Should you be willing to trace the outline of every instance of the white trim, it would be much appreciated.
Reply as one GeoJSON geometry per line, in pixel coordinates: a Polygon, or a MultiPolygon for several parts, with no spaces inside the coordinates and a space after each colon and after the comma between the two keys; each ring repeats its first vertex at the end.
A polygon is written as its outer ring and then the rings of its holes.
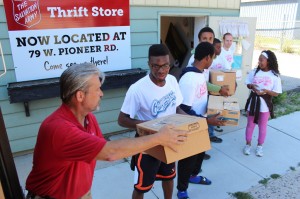
{"type": "Polygon", "coordinates": [[[200,12],[195,13],[185,12],[180,13],[176,12],[158,12],[158,14],[160,17],[163,16],[174,16],[178,17],[176,16],[191,17],[207,16],[209,16],[212,14],[208,12],[198,13],[200,12]]]}
{"type": "Polygon", "coordinates": [[[4,71],[1,75],[0,73],[0,77],[6,74],[7,70],[6,71],[6,66],[4,58],[4,56],[2,46],[0,41],[0,51],[3,64],[3,67],[4,71]]]}
{"type": "Polygon", "coordinates": [[[271,1],[273,0],[271,0],[241,0],[241,3],[245,3],[256,2],[271,1]]]}
{"type": "Polygon", "coordinates": [[[163,11],[165,12],[158,12],[158,28],[157,26],[158,34],[158,43],[160,43],[161,29],[160,31],[161,23],[161,17],[168,16],[172,16],[181,17],[179,16],[186,17],[194,17],[207,16],[207,17],[211,16],[211,13],[207,12],[199,13],[192,13],[188,12],[190,13],[185,12],[181,13],[175,12],[167,12],[163,11]]]}

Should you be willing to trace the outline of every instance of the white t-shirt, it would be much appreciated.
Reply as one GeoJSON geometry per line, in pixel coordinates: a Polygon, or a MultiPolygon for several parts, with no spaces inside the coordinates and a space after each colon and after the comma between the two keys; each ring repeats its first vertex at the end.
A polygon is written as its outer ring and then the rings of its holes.
{"type": "Polygon", "coordinates": [[[231,68],[231,67],[227,61],[226,61],[224,57],[219,55],[220,56],[218,56],[213,60],[212,64],[209,68],[209,69],[218,70],[230,70],[231,68]]]}
{"type": "MultiPolygon", "coordinates": [[[[246,81],[245,79],[245,84],[253,84],[258,85],[259,89],[265,89],[270,90],[277,93],[282,93],[282,89],[281,80],[279,76],[275,76],[271,70],[266,72],[265,72],[261,70],[258,71],[254,77],[254,75],[256,68],[250,72],[247,76],[246,81]]],[[[261,96],[260,99],[261,101],[260,112],[269,112],[269,110],[265,101],[261,96]]],[[[250,103],[247,110],[249,111],[250,103]]]]}
{"type": "Polygon", "coordinates": [[[207,106],[208,94],[205,76],[203,73],[190,72],[186,72],[181,78],[179,82],[179,86],[183,96],[183,100],[182,104],[189,106],[191,106],[192,110],[194,110],[197,114],[206,115],[207,110],[207,106]]]}
{"type": "Polygon", "coordinates": [[[175,77],[171,75],[167,75],[165,86],[161,87],[154,84],[148,75],[147,75],[132,85],[130,87],[126,94],[125,99],[121,108],[122,112],[129,115],[132,119],[136,117],[140,120],[150,120],[164,116],[176,113],[176,109],[182,102],[182,95],[180,91],[179,86],[175,77]]]}
{"type": "Polygon", "coordinates": [[[221,52],[219,56],[224,58],[227,62],[228,63],[227,67],[229,67],[228,69],[230,70],[232,66],[232,64],[234,61],[233,56],[233,52],[231,50],[227,50],[223,48],[225,47],[222,47],[221,52]]]}

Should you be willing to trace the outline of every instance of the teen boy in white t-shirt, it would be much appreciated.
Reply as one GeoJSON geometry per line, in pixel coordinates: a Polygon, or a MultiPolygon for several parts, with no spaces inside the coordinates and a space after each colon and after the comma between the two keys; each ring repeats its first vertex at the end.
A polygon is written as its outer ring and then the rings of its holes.
{"type": "MultiPolygon", "coordinates": [[[[213,45],[207,42],[201,42],[196,48],[195,50],[193,66],[185,68],[181,77],[179,81],[179,86],[183,96],[183,101],[180,106],[183,111],[190,115],[201,117],[206,117],[207,106],[208,100],[208,96],[207,81],[203,72],[205,68],[207,70],[212,63],[215,54],[213,45]]],[[[189,181],[190,183],[199,184],[210,185],[211,181],[206,178],[202,176],[197,176],[200,171],[205,152],[198,154],[178,161],[178,180],[177,187],[178,191],[177,196],[180,199],[184,199],[189,197],[187,192],[189,181]]],[[[213,117],[207,119],[208,124],[213,125],[224,125],[224,121],[219,120],[217,115],[213,117]]]]}
{"type": "MultiPolygon", "coordinates": [[[[120,125],[127,128],[136,129],[136,124],[146,121],[177,113],[186,114],[178,107],[182,102],[182,97],[176,78],[168,73],[170,69],[169,51],[165,45],[161,44],[154,44],[149,49],[148,63],[150,70],[150,74],[141,79],[132,85],[130,87],[126,94],[119,116],[118,121],[120,125]]],[[[175,163],[166,164],[145,153],[141,153],[132,157],[132,168],[135,172],[134,183],[134,188],[132,196],[133,199],[138,199],[143,198],[144,194],[151,189],[155,180],[162,180],[162,185],[165,199],[171,199],[173,191],[173,180],[176,175],[175,163]]]]}

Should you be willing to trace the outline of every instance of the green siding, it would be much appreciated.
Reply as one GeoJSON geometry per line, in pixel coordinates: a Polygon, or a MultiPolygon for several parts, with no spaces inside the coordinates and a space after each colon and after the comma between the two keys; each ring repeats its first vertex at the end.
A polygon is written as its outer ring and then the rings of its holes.
{"type": "MultiPolygon", "coordinates": [[[[14,82],[16,80],[15,78],[15,74],[14,70],[10,70],[8,68],[6,74],[1,77],[0,80],[0,86],[8,86],[6,85],[10,82],[14,82]]],[[[4,98],[7,99],[7,98],[8,97],[4,98]]],[[[0,99],[0,100],[4,100],[2,99],[0,99]]]]}
{"type": "Polygon", "coordinates": [[[8,136],[9,140],[13,141],[14,140],[22,140],[24,138],[36,137],[36,136],[38,132],[39,126],[40,128],[40,123],[35,123],[37,124],[34,124],[22,126],[10,128],[7,128],[8,136]],[[26,132],[26,134],[23,133],[26,132]]]}
{"type": "Polygon", "coordinates": [[[7,86],[6,85],[2,85],[1,87],[1,80],[0,83],[0,100],[8,100],[7,90],[7,86]]]}
{"type": "Polygon", "coordinates": [[[0,24],[2,22],[6,22],[6,18],[3,4],[1,5],[0,6],[0,24]]]}
{"type": "Polygon", "coordinates": [[[100,122],[100,127],[102,131],[102,132],[104,135],[111,132],[115,132],[127,130],[127,129],[122,127],[118,125],[117,121],[115,121],[113,122],[105,123],[101,124],[100,122]]]}
{"type": "Polygon", "coordinates": [[[144,20],[140,19],[133,19],[130,21],[131,31],[136,33],[141,32],[150,32],[157,29],[158,27],[158,20],[156,19],[148,19],[144,20]],[[145,23],[147,23],[147,26],[145,26],[145,23]]]}
{"type": "Polygon", "coordinates": [[[0,31],[1,29],[0,35],[0,39],[7,38],[8,38],[8,28],[6,23],[0,22],[0,31]]]}
{"type": "MultiPolygon", "coordinates": [[[[61,103],[60,99],[58,98],[51,98],[49,99],[40,100],[34,101],[30,101],[29,104],[30,111],[38,109],[42,109],[46,107],[46,105],[49,109],[49,107],[53,107],[57,108],[61,103]]],[[[20,112],[24,114],[25,115],[23,103],[18,103],[10,104],[10,102],[8,101],[0,101],[0,105],[2,109],[3,114],[13,114],[17,112],[20,112]]],[[[5,87],[5,91],[7,94],[7,90],[5,87]]]]}
{"type": "Polygon", "coordinates": [[[148,66],[147,61],[148,63],[147,51],[145,55],[146,56],[139,58],[133,58],[132,61],[132,65],[134,68],[138,68],[149,69],[148,66]]]}
{"type": "Polygon", "coordinates": [[[2,47],[3,49],[3,54],[6,55],[11,54],[11,51],[10,42],[8,38],[8,34],[7,37],[0,38],[1,40],[2,47]]]}
{"type": "Polygon", "coordinates": [[[11,141],[10,140],[11,149],[13,153],[20,152],[24,151],[33,150],[36,142],[36,136],[34,137],[25,138],[11,141]]]}
{"type": "MultiPolygon", "coordinates": [[[[9,128],[21,126],[34,124],[39,123],[55,110],[55,107],[51,108],[45,107],[47,108],[32,110],[34,109],[30,109],[30,117],[26,117],[25,113],[23,112],[19,112],[5,115],[4,121],[5,121],[6,128],[9,128]]],[[[28,132],[24,132],[25,135],[28,132]]]]}
{"type": "MultiPolygon", "coordinates": [[[[23,103],[10,104],[8,100],[7,87],[7,83],[16,81],[15,77],[14,68],[9,41],[6,22],[3,5],[0,5],[0,40],[2,44],[4,52],[6,64],[8,70],[5,76],[0,78],[0,104],[4,117],[6,127],[12,150],[14,152],[28,151],[33,149],[36,141],[36,136],[41,122],[52,112],[58,107],[61,103],[59,98],[55,98],[33,101],[29,102],[30,116],[26,118],[23,103]]],[[[208,12],[211,16],[239,16],[239,10],[227,9],[179,8],[181,7],[153,7],[131,6],[130,11],[131,36],[132,68],[139,68],[148,69],[147,60],[148,62],[148,49],[150,45],[159,42],[159,13],[170,14],[175,14],[189,15],[193,14],[198,15],[207,15],[208,12]]],[[[125,130],[117,124],[117,120],[127,88],[116,89],[104,91],[104,96],[101,105],[100,112],[95,112],[97,119],[104,134],[125,130]]],[[[0,70],[3,70],[3,66],[0,62],[0,70]]]]}
{"type": "Polygon", "coordinates": [[[148,50],[150,46],[151,45],[140,45],[138,46],[132,46],[131,49],[132,57],[135,57],[135,59],[140,58],[145,58],[145,56],[148,56],[148,50]]]}
{"type": "MultiPolygon", "coordinates": [[[[12,69],[14,69],[13,65],[13,61],[12,56],[11,54],[4,54],[4,59],[6,64],[7,70],[12,69]]],[[[3,70],[3,66],[2,59],[1,57],[0,66],[0,70],[3,70]]],[[[2,77],[1,79],[0,77],[0,83],[1,81],[2,77]]],[[[10,44],[9,47],[10,49],[10,44]]],[[[3,45],[2,46],[3,48],[3,45]]]]}
{"type": "MultiPolygon", "coordinates": [[[[158,33],[154,31],[150,32],[136,33],[131,33],[131,45],[151,45],[157,43],[158,43],[158,33]]],[[[146,53],[147,55],[147,52],[146,53]]]]}

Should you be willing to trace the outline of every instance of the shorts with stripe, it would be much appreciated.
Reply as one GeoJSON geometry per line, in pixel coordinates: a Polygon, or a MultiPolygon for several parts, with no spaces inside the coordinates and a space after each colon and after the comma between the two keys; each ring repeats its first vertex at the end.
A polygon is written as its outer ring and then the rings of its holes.
{"type": "Polygon", "coordinates": [[[134,156],[133,155],[135,166],[135,181],[134,188],[136,191],[144,193],[149,191],[152,187],[155,180],[159,180],[163,181],[172,180],[176,177],[176,174],[175,163],[166,164],[147,154],[143,154],[141,153],[134,156]]]}

